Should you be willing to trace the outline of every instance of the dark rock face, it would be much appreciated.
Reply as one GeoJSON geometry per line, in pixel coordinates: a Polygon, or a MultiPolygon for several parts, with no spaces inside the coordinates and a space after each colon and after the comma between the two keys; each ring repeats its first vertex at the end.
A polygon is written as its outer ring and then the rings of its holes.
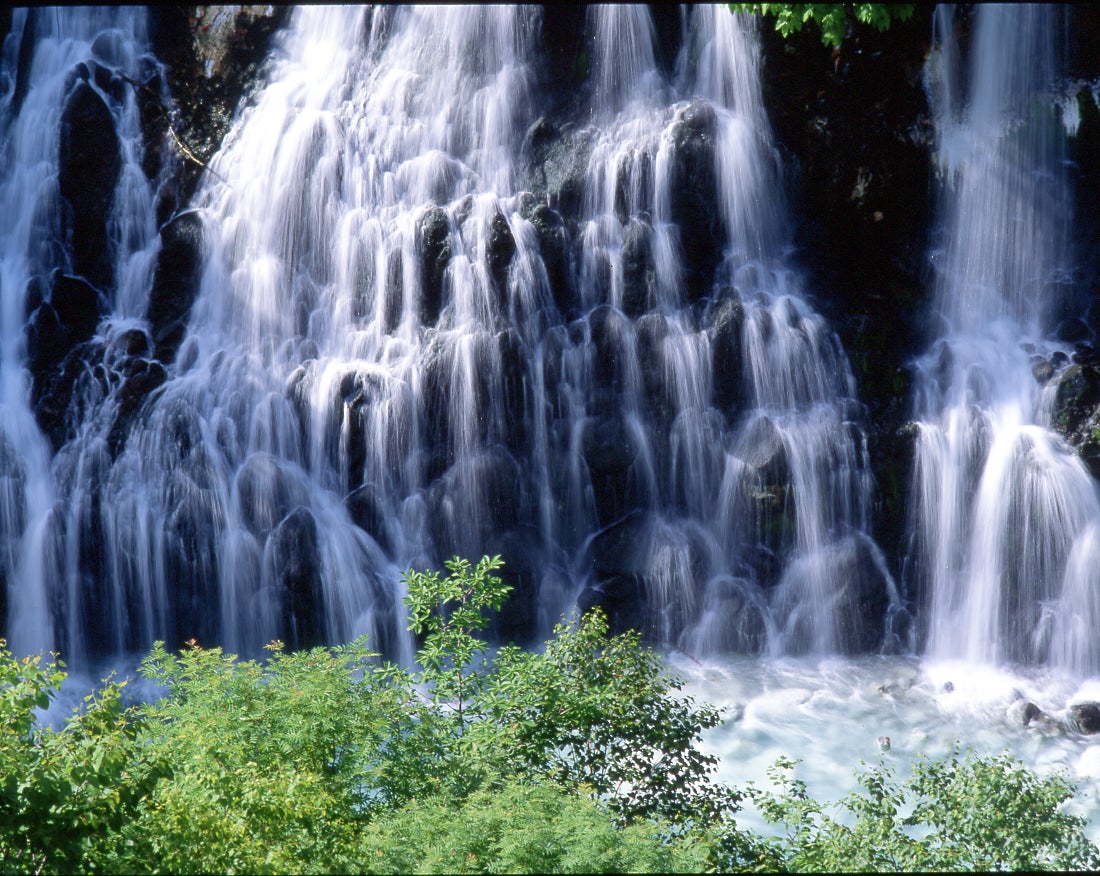
{"type": "Polygon", "coordinates": [[[110,110],[100,95],[85,81],[78,81],[67,102],[61,118],[59,149],[59,185],[61,194],[71,208],[71,245],[74,271],[102,289],[108,287],[112,281],[106,222],[121,168],[118,138],[110,110]]]}
{"type": "Polygon", "coordinates": [[[662,520],[658,515],[632,510],[596,534],[589,545],[588,556],[593,572],[593,581],[578,597],[577,609],[582,612],[598,605],[604,612],[614,633],[633,627],[652,641],[668,641],[670,632],[680,630],[698,618],[698,584],[705,579],[706,549],[691,528],[662,520]]]}
{"type": "Polygon", "coordinates": [[[545,565],[544,553],[538,532],[532,527],[522,527],[504,532],[491,538],[487,554],[500,555],[504,561],[504,567],[498,575],[513,588],[499,613],[494,619],[488,633],[499,642],[531,642],[538,632],[539,589],[545,565]]]}
{"type": "Polygon", "coordinates": [[[621,252],[623,274],[622,309],[628,316],[637,317],[647,312],[654,303],[656,283],[654,259],[652,249],[653,230],[648,224],[638,220],[631,220],[625,230],[621,252]]]}
{"type": "Polygon", "coordinates": [[[425,212],[418,223],[418,243],[422,286],[420,300],[420,319],[426,325],[434,325],[438,320],[443,304],[443,283],[444,273],[451,258],[451,249],[449,240],[450,224],[446,211],[439,207],[432,207],[425,212]]]}
{"type": "MultiPolygon", "coordinates": [[[[39,13],[37,8],[32,7],[27,10],[27,17],[20,42],[15,88],[13,92],[11,108],[13,115],[18,115],[29,88],[29,75],[35,42],[36,20],[39,13]]],[[[12,22],[11,7],[6,7],[0,14],[0,34],[8,34],[11,30],[12,22]]]]}
{"type": "Polygon", "coordinates": [[[729,416],[742,402],[742,331],[744,319],[743,305],[732,290],[726,290],[726,294],[719,294],[714,315],[711,322],[711,331],[714,405],[729,416]]]}
{"type": "Polygon", "coordinates": [[[727,237],[727,232],[712,194],[716,187],[715,156],[717,129],[717,114],[707,101],[697,100],[684,109],[673,124],[671,152],[672,170],[670,184],[670,218],[679,227],[686,271],[684,279],[688,297],[694,299],[709,293],[714,270],[721,258],[727,237]]]}
{"type": "MultiPolygon", "coordinates": [[[[1065,367],[1055,378],[1057,383],[1052,411],[1052,426],[1075,449],[1094,477],[1100,478],[1100,365],[1090,347],[1084,349],[1074,356],[1074,362],[1065,367]]],[[[1052,364],[1047,363],[1053,373],[1054,369],[1052,364]]]]}
{"type": "Polygon", "coordinates": [[[321,644],[324,639],[324,619],[319,568],[320,564],[317,528],[313,515],[304,507],[298,506],[280,522],[270,537],[269,553],[276,582],[280,610],[278,616],[282,619],[284,640],[293,647],[301,648],[321,644]]]}
{"type": "Polygon", "coordinates": [[[161,248],[157,261],[147,316],[151,326],[154,357],[167,364],[173,361],[185,334],[187,321],[200,287],[203,262],[203,229],[201,216],[196,212],[189,211],[176,216],[160,230],[161,248]]]}
{"type": "Polygon", "coordinates": [[[918,7],[909,23],[894,22],[885,33],[857,24],[835,54],[809,29],[784,40],[767,22],[761,24],[763,97],[780,147],[794,162],[795,242],[822,311],[839,334],[858,384],[859,399],[868,407],[868,444],[873,472],[882,494],[881,506],[873,516],[875,538],[885,548],[894,573],[899,571],[905,523],[905,489],[912,464],[911,445],[897,439],[908,414],[909,375],[905,364],[926,343],[920,317],[925,311],[927,234],[931,217],[931,155],[933,131],[921,74],[931,35],[930,7],[918,7]]]}
{"type": "Polygon", "coordinates": [[[290,6],[182,6],[163,5],[150,7],[150,29],[154,53],[164,64],[168,89],[177,102],[181,122],[175,133],[197,161],[182,156],[176,181],[166,188],[157,220],[163,222],[173,213],[187,207],[205,165],[215,154],[228,131],[239,101],[254,87],[274,35],[287,20],[291,11],[290,6]]]}
{"type": "Polygon", "coordinates": [[[561,314],[567,318],[575,317],[568,238],[563,220],[560,214],[532,196],[523,199],[520,214],[534,226],[539,246],[539,251],[545,267],[553,298],[561,314]]]}
{"type": "Polygon", "coordinates": [[[66,419],[76,380],[101,357],[101,347],[91,340],[106,309],[102,295],[85,280],[55,271],[50,280],[48,300],[41,302],[30,315],[25,331],[27,342],[27,360],[32,379],[31,397],[38,423],[57,450],[70,434],[66,419]]]}

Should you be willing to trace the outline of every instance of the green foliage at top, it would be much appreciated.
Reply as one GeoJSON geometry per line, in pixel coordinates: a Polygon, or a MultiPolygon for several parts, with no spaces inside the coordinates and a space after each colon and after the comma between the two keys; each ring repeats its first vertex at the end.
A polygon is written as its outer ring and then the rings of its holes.
{"type": "Polygon", "coordinates": [[[1075,789],[1064,776],[1038,777],[1007,757],[952,756],[915,764],[912,777],[900,782],[884,764],[859,774],[860,790],[830,807],[811,799],[786,760],[776,765],[773,791],[748,786],[743,794],[713,781],[717,758],[699,751],[702,734],[721,722],[717,710],[680,695],[680,684],[634,633],[612,636],[598,611],[559,627],[541,654],[506,646],[493,654],[480,637],[509,590],[494,574],[501,560],[485,557],[476,565],[457,559],[446,564],[447,573],[407,572],[410,628],[423,638],[415,666],[383,664],[362,642],[289,654],[275,641],[265,661],[248,661],[193,644],[176,654],[157,644],[140,669],[165,692],[158,702],[125,708],[121,683],[107,680],[58,731],[41,726],[38,714],[55,696],[65,670],[55,659],[15,657],[0,643],[0,872],[64,873],[499,872],[625,872],[1097,868],[1100,854],[1085,836],[1083,821],[1062,811],[1075,789]],[[767,839],[737,828],[732,817],[746,797],[783,833],[767,839]]]}
{"type": "Polygon", "coordinates": [[[839,47],[847,34],[849,26],[853,21],[869,25],[881,32],[889,28],[893,21],[905,22],[911,18],[915,8],[915,4],[872,4],[866,3],[810,4],[739,3],[729,4],[731,11],[757,15],[772,15],[775,19],[775,28],[784,38],[801,31],[806,23],[815,22],[820,29],[822,41],[826,46],[839,47]]]}

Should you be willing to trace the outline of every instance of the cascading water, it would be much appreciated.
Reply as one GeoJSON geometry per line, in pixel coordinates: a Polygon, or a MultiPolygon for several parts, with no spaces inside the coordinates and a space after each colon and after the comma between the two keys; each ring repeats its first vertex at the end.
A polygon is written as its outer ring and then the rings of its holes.
{"type": "MultiPolygon", "coordinates": [[[[1062,305],[1038,293],[1060,285],[1068,262],[1068,204],[1055,125],[1026,97],[1048,82],[1046,10],[975,9],[970,86],[948,73],[936,80],[941,161],[948,176],[935,292],[945,334],[918,364],[920,430],[910,564],[932,655],[1051,663],[1021,674],[947,661],[824,656],[893,647],[884,623],[901,603],[869,532],[872,485],[851,372],[838,340],[809,303],[784,256],[790,244],[780,168],[761,103],[756,42],[750,23],[719,6],[683,10],[678,59],[664,61],[647,7],[597,7],[561,28],[536,7],[404,8],[297,9],[192,204],[157,231],[153,201],[174,170],[152,171],[133,103],[139,87],[159,79],[139,9],[14,11],[0,72],[0,566],[6,635],[20,652],[59,647],[72,668],[193,638],[252,655],[275,636],[296,646],[366,634],[392,658],[408,659],[399,570],[501,552],[516,590],[497,631],[516,640],[546,635],[563,612],[593,604],[694,657],[667,655],[692,690],[732,712],[707,740],[731,782],[760,781],[777,755],[801,754],[799,773],[819,800],[849,790],[856,760],[946,753],[958,738],[992,753],[1008,746],[1034,768],[1067,767],[1084,781],[1100,772],[1096,737],[1038,729],[1073,725],[1067,704],[1100,700],[1097,647],[1100,529],[1092,480],[1048,429],[1050,392],[1033,381],[1030,356],[1068,353],[1043,335],[1062,305]],[[573,58],[543,41],[577,23],[587,28],[573,58]],[[1048,717],[1026,731],[1018,721],[1031,708],[1048,717]]],[[[959,68],[944,12],[932,63],[959,68]]]]}
{"type": "MultiPolygon", "coordinates": [[[[141,170],[141,130],[131,82],[138,80],[152,61],[141,56],[146,41],[144,11],[132,9],[17,10],[3,49],[4,90],[0,110],[0,146],[4,155],[0,200],[6,207],[0,220],[0,581],[6,590],[7,635],[15,651],[25,653],[54,648],[62,638],[75,645],[88,618],[82,616],[79,572],[71,567],[65,525],[89,510],[69,474],[96,456],[95,438],[81,442],[79,449],[58,457],[35,421],[31,400],[40,401],[45,389],[30,382],[23,358],[63,357],[97,333],[97,316],[114,306],[117,316],[113,333],[122,332],[125,318],[136,316],[151,271],[152,191],[141,170]]],[[[66,416],[73,424],[80,418],[74,407],[66,416]]],[[[70,376],[80,365],[66,358],[70,376]]],[[[94,397],[83,398],[85,406],[95,405],[94,397]]]]}
{"type": "MultiPolygon", "coordinates": [[[[99,333],[108,352],[135,330],[150,343],[158,377],[140,408],[121,415],[125,385],[82,383],[49,476],[46,439],[16,439],[19,463],[48,494],[22,517],[5,508],[12,600],[9,622],[33,613],[72,655],[145,649],[154,638],[214,642],[250,654],[273,637],[298,645],[365,634],[391,657],[409,657],[398,583],[403,568],[437,564],[454,554],[503,553],[517,590],[500,632],[522,638],[544,633],[572,605],[602,604],[616,624],[638,624],[657,640],[696,652],[836,653],[881,648],[884,612],[898,601],[868,525],[871,483],[853,378],[838,340],[808,303],[782,257],[788,241],[779,167],[759,93],[758,50],[749,24],[723,7],[697,7],[683,14],[683,46],[674,70],[662,69],[646,7],[590,7],[585,90],[564,111],[544,95],[538,7],[301,8],[280,36],[267,84],[237,120],[188,212],[172,221],[203,239],[201,277],[184,335],[172,335],[157,324],[157,303],[145,305],[156,247],[140,199],[117,197],[130,231],[111,225],[110,312],[99,333]],[[38,519],[52,539],[50,587],[26,577],[30,522],[38,519]],[[49,490],[65,496],[51,512],[49,490]]],[[[5,378],[18,377],[20,312],[5,290],[5,378]]],[[[25,390],[6,397],[36,435],[25,390]]],[[[33,271],[20,265],[4,289],[21,288],[33,271]]]]}
{"type": "Polygon", "coordinates": [[[973,14],[968,78],[963,79],[951,7],[936,10],[937,43],[928,79],[939,132],[939,157],[943,170],[942,242],[933,254],[935,302],[944,332],[917,364],[918,441],[913,496],[916,583],[927,604],[927,651],[934,656],[981,662],[1051,663],[1081,675],[1100,671],[1100,649],[1096,644],[1096,549],[1100,510],[1095,484],[1078,457],[1050,430],[1051,387],[1041,388],[1032,370],[1039,358],[1067,361],[1067,350],[1049,338],[1054,320],[1069,306],[1071,204],[1064,166],[1064,132],[1052,101],[1035,101],[1036,94],[1051,93],[1056,76],[1059,12],[1055,6],[977,6],[973,14]]]}

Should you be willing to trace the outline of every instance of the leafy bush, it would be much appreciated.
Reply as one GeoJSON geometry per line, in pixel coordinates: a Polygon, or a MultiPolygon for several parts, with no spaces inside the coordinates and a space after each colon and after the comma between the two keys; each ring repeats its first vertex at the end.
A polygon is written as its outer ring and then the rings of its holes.
{"type": "Polygon", "coordinates": [[[132,816],[145,786],[134,775],[143,757],[133,714],[122,705],[123,684],[110,680],[85,700],[83,709],[73,714],[60,732],[41,725],[34,712],[51,704],[66,674],[56,656],[15,658],[0,638],[0,872],[66,872],[90,868],[82,864],[95,837],[120,829],[132,816]]]}
{"type": "Polygon", "coordinates": [[[900,782],[885,764],[867,767],[857,776],[862,789],[829,807],[810,798],[788,760],[776,765],[771,792],[749,786],[744,795],[712,781],[717,759],[698,750],[702,733],[720,722],[718,711],[679,695],[680,684],[634,633],[611,637],[599,612],[560,627],[541,654],[506,646],[493,655],[479,636],[508,591],[497,578],[500,559],[485,557],[476,566],[456,558],[445,565],[449,574],[407,572],[411,628],[423,638],[417,665],[405,669],[382,663],[362,642],[289,654],[273,642],[266,662],[242,661],[215,648],[189,647],[176,655],[157,644],[141,669],[166,692],[159,702],[126,708],[122,683],[107,680],[57,732],[39,724],[36,711],[49,705],[66,673],[56,659],[14,657],[0,642],[0,872],[524,872],[738,870],[1100,868],[1100,851],[1085,837],[1083,820],[1062,811],[1076,789],[1062,775],[1040,778],[1009,758],[953,754],[940,761],[918,760],[910,778],[900,782]],[[733,817],[745,796],[784,834],[766,839],[736,828],[733,817]]]}
{"type": "Polygon", "coordinates": [[[791,777],[795,762],[781,759],[769,773],[773,783],[784,790],[778,795],[751,788],[749,794],[767,820],[786,829],[784,837],[761,846],[764,868],[791,872],[846,871],[910,872],[914,871],[1091,870],[1100,866],[1100,851],[1086,838],[1084,820],[1061,809],[1077,790],[1061,773],[1041,778],[1007,755],[989,757],[956,750],[942,760],[917,759],[911,777],[900,782],[887,764],[867,766],[856,776],[863,792],[853,792],[831,807],[809,798],[804,783],[791,777]],[[839,810],[840,819],[827,815],[827,809],[839,810]]]}
{"type": "Polygon", "coordinates": [[[143,675],[165,687],[165,698],[144,708],[147,774],[155,781],[134,817],[98,850],[108,868],[123,872],[286,872],[304,869],[339,870],[350,864],[345,851],[360,815],[362,798],[356,785],[355,753],[376,746],[400,715],[400,692],[386,687],[373,669],[373,657],[362,642],[287,655],[276,641],[267,662],[241,661],[218,650],[193,646],[178,655],[169,654],[159,642],[142,665],[143,675]]]}
{"type": "Polygon", "coordinates": [[[568,873],[701,872],[708,864],[708,847],[699,839],[671,839],[667,825],[643,821],[619,828],[611,812],[597,802],[579,797],[560,786],[545,782],[529,784],[512,779],[495,790],[480,790],[460,802],[446,795],[411,801],[399,811],[375,822],[363,833],[361,866],[371,873],[568,873]]]}

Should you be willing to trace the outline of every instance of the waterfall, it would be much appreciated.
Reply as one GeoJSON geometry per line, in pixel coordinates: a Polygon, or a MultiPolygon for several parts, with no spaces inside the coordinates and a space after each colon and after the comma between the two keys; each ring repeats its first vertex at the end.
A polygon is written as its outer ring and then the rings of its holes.
{"type": "Polygon", "coordinates": [[[98,403],[97,387],[72,356],[65,359],[67,375],[48,387],[32,383],[23,361],[65,357],[103,332],[116,337],[127,317],[135,317],[151,268],[152,190],[141,169],[141,129],[131,81],[142,79],[152,61],[142,55],[146,41],[144,11],[132,9],[15,10],[12,30],[3,45],[4,88],[0,102],[0,145],[4,156],[0,200],[6,207],[0,220],[0,582],[6,591],[6,634],[17,653],[37,652],[68,642],[79,655],[84,625],[82,575],[76,568],[78,543],[66,537],[66,522],[90,516],[90,500],[70,478],[72,467],[95,467],[98,450],[94,437],[69,454],[57,455],[35,420],[31,405],[62,386],[73,391],[66,421],[77,429],[78,409],[98,403]],[[114,307],[117,317],[113,328],[98,327],[98,317],[114,307]]]}
{"type": "MultiPolygon", "coordinates": [[[[123,102],[113,116],[122,147],[100,339],[105,357],[136,332],[153,350],[142,361],[154,387],[124,411],[127,382],[83,383],[55,453],[38,430],[26,388],[4,392],[31,438],[4,430],[18,466],[2,492],[11,624],[30,617],[74,656],[143,649],[156,637],[177,645],[189,637],[254,654],[272,637],[299,646],[363,635],[391,658],[410,659],[399,578],[406,567],[437,566],[454,554],[502,553],[515,593],[497,632],[520,639],[546,635],[563,612],[600,604],[616,626],[638,625],[654,640],[693,652],[852,653],[882,648],[885,613],[899,598],[868,528],[872,480],[854,381],[841,345],[784,258],[790,244],[780,162],[760,95],[759,52],[752,22],[717,5],[686,10],[679,58],[662,66],[651,15],[645,6],[591,6],[584,23],[585,76],[556,98],[540,38],[545,11],[537,7],[380,7],[299,7],[277,40],[264,86],[240,112],[190,206],[169,224],[201,240],[193,308],[175,335],[159,325],[153,262],[160,264],[148,182],[127,177],[138,155],[123,102]],[[50,551],[34,553],[35,525],[55,541],[50,551]],[[29,569],[36,554],[56,563],[47,575],[29,569]]],[[[9,301],[39,269],[4,261],[4,379],[20,383],[22,300],[9,301]]],[[[28,113],[33,88],[14,123],[36,129],[48,116],[28,113]]],[[[75,54],[50,68],[61,79],[78,60],[75,54]]],[[[5,231],[4,250],[27,246],[5,231]]]]}
{"type": "Polygon", "coordinates": [[[968,55],[958,47],[952,7],[936,9],[936,44],[928,68],[929,93],[935,114],[943,182],[939,238],[932,253],[934,296],[940,336],[916,364],[918,434],[912,509],[916,585],[926,605],[928,653],[979,662],[1052,663],[1078,673],[1095,673],[1100,667],[1090,631],[1096,624],[1094,553],[1100,510],[1096,486],[1080,460],[1050,428],[1051,387],[1041,387],[1032,369],[1041,360],[1066,362],[1072,351],[1051,338],[1054,323],[1069,306],[1071,203],[1064,165],[1064,131],[1053,102],[1035,97],[1051,91],[1057,75],[1059,10],[1053,6],[979,6],[974,9],[968,55]]]}

